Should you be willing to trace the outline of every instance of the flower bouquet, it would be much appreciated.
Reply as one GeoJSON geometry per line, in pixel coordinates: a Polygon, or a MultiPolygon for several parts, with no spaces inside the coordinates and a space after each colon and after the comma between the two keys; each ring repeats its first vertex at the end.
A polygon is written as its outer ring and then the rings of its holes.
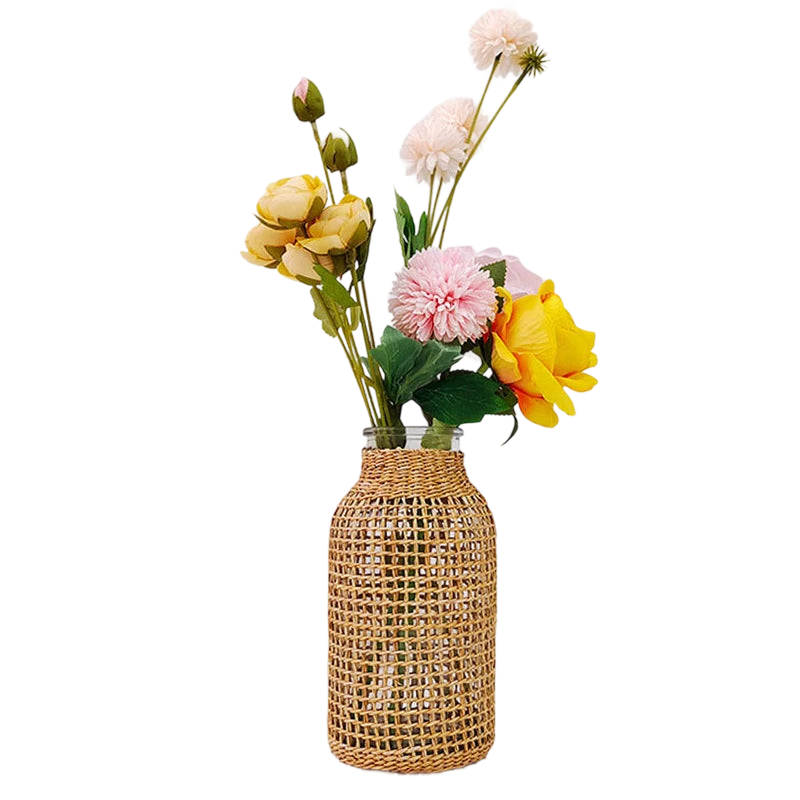
{"type": "Polygon", "coordinates": [[[467,51],[477,76],[483,78],[480,94],[452,95],[434,104],[409,129],[399,146],[398,159],[410,188],[427,187],[427,204],[415,215],[406,197],[393,184],[394,216],[401,261],[385,294],[389,321],[376,339],[366,279],[376,217],[372,199],[352,192],[349,171],[360,162],[355,140],[345,128],[335,127],[322,137],[318,123],[326,114],[324,96],[315,82],[303,75],[291,92],[291,108],[298,121],[309,126],[320,157],[322,177],[304,172],[268,182],[253,211],[256,222],[246,233],[241,257],[251,265],[273,271],[286,280],[308,287],[314,316],[324,334],[338,342],[362,400],[370,426],[379,431],[381,447],[403,446],[389,431],[403,427],[403,407],[414,403],[429,426],[422,447],[449,449],[452,429],[495,415],[512,417],[511,438],[519,429],[518,416],[541,428],[556,428],[562,415],[577,415],[571,393],[589,393],[599,382],[588,370],[597,366],[596,333],[578,326],[551,278],[540,275],[499,246],[444,245],[456,193],[469,166],[478,158],[505,107],[528,80],[544,76],[550,60],[533,22],[507,0],[482,11],[467,30],[467,51]],[[337,199],[334,175],[341,188],[337,199]]]}
{"type": "Polygon", "coordinates": [[[387,305],[393,320],[376,339],[366,280],[375,217],[372,201],[352,194],[348,172],[359,163],[355,141],[345,130],[334,130],[323,139],[316,123],[326,113],[322,93],[310,79],[302,79],[291,96],[295,116],[310,127],[322,164],[323,178],[306,175],[271,182],[257,204],[257,225],[246,235],[245,259],[307,286],[322,330],[340,345],[369,421],[361,477],[334,514],[330,542],[328,739],[335,756],[352,765],[403,772],[437,771],[473,763],[486,755],[494,740],[494,642],[496,611],[495,528],[488,505],[466,477],[460,445],[461,425],[480,421],[487,415],[507,415],[514,421],[510,439],[518,428],[517,412],[539,426],[557,425],[556,408],[569,415],[576,413],[567,389],[584,393],[597,383],[586,371],[595,365],[594,334],[576,326],[550,280],[543,280],[501,249],[444,245],[457,189],[503,109],[523,84],[543,72],[547,59],[529,22],[506,10],[485,13],[470,30],[472,58],[489,75],[478,103],[462,97],[445,101],[412,128],[399,150],[408,172],[427,188],[427,206],[417,215],[398,193],[395,212],[402,259],[387,305]],[[514,79],[491,115],[485,113],[492,86],[509,75],[514,79]],[[404,428],[401,413],[409,401],[419,405],[427,425],[404,428]]]}

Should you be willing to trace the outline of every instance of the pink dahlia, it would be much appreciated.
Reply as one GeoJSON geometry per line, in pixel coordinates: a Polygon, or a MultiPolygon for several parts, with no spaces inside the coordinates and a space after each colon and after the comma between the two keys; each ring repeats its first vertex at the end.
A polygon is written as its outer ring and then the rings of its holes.
{"type": "Polygon", "coordinates": [[[510,72],[515,75],[519,75],[523,68],[519,60],[526,49],[537,42],[538,36],[533,30],[531,22],[520,17],[515,12],[508,10],[492,10],[485,13],[473,26],[470,32],[471,41],[470,50],[477,67],[482,70],[490,68],[496,59],[500,58],[495,74],[502,77],[510,72]]]}
{"type": "Polygon", "coordinates": [[[510,255],[505,255],[497,248],[489,248],[477,254],[476,261],[480,267],[503,260],[506,262],[506,277],[504,286],[514,299],[530,294],[536,294],[542,283],[542,278],[524,267],[517,257],[510,255]]]}
{"type": "Polygon", "coordinates": [[[394,318],[394,324],[404,335],[422,342],[432,339],[447,343],[457,340],[461,343],[477,339],[485,334],[496,313],[497,304],[494,284],[488,273],[480,269],[474,250],[469,247],[454,247],[443,250],[432,247],[415,254],[409,261],[408,268],[398,273],[390,294],[389,308],[394,318]]]}

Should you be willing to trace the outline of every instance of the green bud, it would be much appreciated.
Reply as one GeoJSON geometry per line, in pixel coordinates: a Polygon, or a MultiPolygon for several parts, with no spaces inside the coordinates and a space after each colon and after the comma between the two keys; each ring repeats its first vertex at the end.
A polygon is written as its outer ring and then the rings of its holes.
{"type": "Polygon", "coordinates": [[[293,93],[292,101],[294,113],[301,122],[314,122],[325,114],[324,102],[321,93],[314,83],[304,77],[298,84],[293,93]]]}
{"type": "Polygon", "coordinates": [[[351,137],[344,130],[336,130],[327,136],[323,149],[323,160],[327,169],[332,172],[345,171],[356,164],[358,160],[357,150],[351,137]]]}

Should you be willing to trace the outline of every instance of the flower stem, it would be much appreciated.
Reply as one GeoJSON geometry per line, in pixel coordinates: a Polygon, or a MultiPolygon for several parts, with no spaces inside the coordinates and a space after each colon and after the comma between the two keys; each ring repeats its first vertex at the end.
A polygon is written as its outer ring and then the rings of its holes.
{"type": "Polygon", "coordinates": [[[466,140],[468,145],[473,134],[484,102],[493,78],[501,58],[499,54],[495,59],[482,95],[476,110],[474,114],[472,123],[468,132],[466,140]]]}
{"type": "Polygon", "coordinates": [[[433,218],[435,216],[443,184],[442,178],[440,178],[431,214],[428,219],[428,231],[426,237],[426,246],[432,245],[433,237],[431,232],[433,228],[433,218]]]}
{"type": "Polygon", "coordinates": [[[330,196],[330,200],[331,204],[335,204],[335,199],[329,174],[324,162],[322,144],[315,120],[311,125],[322,163],[325,176],[330,196]]]}
{"type": "Polygon", "coordinates": [[[340,174],[344,195],[350,195],[348,182],[345,170],[341,170],[340,174]]]}
{"type": "Polygon", "coordinates": [[[433,200],[434,188],[435,173],[433,171],[430,178],[429,199],[428,198],[427,214],[427,219],[429,226],[431,221],[432,204],[433,200]]]}
{"type": "Polygon", "coordinates": [[[525,77],[527,77],[527,73],[523,72],[513,85],[505,98],[502,102],[473,147],[456,175],[453,186],[446,200],[439,219],[433,232],[432,240],[436,236],[440,224],[444,221],[439,246],[442,245],[449,215],[455,193],[459,183],[476,150],[490,130],[500,113],[513,95],[525,77]]]}

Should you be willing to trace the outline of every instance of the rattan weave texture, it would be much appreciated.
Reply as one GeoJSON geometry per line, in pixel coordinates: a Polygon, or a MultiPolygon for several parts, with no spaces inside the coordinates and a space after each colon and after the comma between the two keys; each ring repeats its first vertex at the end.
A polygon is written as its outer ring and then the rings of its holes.
{"type": "Polygon", "coordinates": [[[484,498],[467,479],[461,452],[431,450],[364,450],[361,477],[336,510],[331,525],[329,559],[329,744],[340,761],[362,768],[404,772],[434,772],[465,766],[485,757],[493,742],[496,600],[496,538],[493,518],[484,498]]]}

